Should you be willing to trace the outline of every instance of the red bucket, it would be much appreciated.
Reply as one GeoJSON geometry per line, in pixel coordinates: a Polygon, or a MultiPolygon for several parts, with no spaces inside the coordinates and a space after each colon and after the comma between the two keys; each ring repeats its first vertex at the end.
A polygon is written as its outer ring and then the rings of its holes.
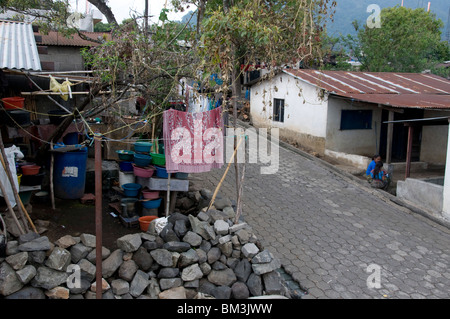
{"type": "Polygon", "coordinates": [[[19,97],[9,97],[7,98],[3,98],[2,101],[5,109],[21,109],[25,106],[24,105],[25,98],[19,97]]]}

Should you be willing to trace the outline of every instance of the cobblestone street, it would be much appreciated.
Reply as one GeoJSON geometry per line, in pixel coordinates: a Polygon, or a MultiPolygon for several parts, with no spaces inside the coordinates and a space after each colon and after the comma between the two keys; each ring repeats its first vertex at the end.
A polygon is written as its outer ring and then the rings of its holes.
{"type": "MultiPolygon", "coordinates": [[[[262,175],[260,169],[263,164],[247,164],[244,193],[243,219],[251,226],[264,246],[279,258],[286,272],[292,276],[307,293],[303,298],[345,298],[450,298],[450,230],[445,227],[392,202],[377,191],[363,187],[353,180],[330,169],[319,160],[315,160],[286,148],[280,147],[280,165],[277,174],[262,175]],[[370,285],[376,282],[379,274],[379,287],[370,285]]],[[[194,175],[194,182],[213,191],[224,173],[226,165],[222,169],[194,175]]],[[[220,194],[236,200],[234,167],[232,166],[220,190],[220,194]]]]}

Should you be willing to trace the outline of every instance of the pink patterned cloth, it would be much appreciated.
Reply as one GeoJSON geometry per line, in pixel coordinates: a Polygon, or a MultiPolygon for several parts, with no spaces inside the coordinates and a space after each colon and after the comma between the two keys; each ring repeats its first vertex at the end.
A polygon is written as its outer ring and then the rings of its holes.
{"type": "Polygon", "coordinates": [[[221,168],[224,162],[223,153],[224,144],[223,139],[224,126],[221,109],[220,107],[210,111],[195,113],[184,112],[171,109],[164,112],[163,117],[163,127],[164,145],[166,161],[166,169],[168,173],[178,172],[193,173],[198,173],[207,172],[215,168],[221,168]]]}

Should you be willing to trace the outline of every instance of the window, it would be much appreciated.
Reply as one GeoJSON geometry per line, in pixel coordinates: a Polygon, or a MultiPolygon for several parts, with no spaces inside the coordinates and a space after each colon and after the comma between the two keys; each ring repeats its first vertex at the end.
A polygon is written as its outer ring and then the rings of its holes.
{"type": "Polygon", "coordinates": [[[342,110],[341,117],[341,123],[340,130],[355,130],[368,129],[372,129],[372,110],[342,110]]]}
{"type": "Polygon", "coordinates": [[[284,99],[274,99],[274,105],[273,109],[274,111],[273,116],[273,120],[279,122],[284,122],[284,99]]]}

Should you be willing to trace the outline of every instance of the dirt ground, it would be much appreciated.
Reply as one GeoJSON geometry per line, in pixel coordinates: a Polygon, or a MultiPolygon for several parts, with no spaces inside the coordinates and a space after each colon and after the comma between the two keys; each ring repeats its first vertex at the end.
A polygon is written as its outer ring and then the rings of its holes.
{"type": "MultiPolygon", "coordinates": [[[[31,198],[32,211],[30,215],[33,220],[42,220],[50,222],[48,230],[41,234],[48,237],[51,243],[66,235],[78,236],[84,233],[96,235],[95,214],[95,205],[91,203],[82,204],[80,200],[67,200],[55,199],[55,211],[51,207],[51,203],[42,203],[36,202],[31,198]]],[[[129,228],[123,225],[118,217],[113,217],[109,212],[113,212],[118,216],[117,212],[110,208],[108,198],[102,200],[103,207],[102,212],[102,245],[108,249],[113,250],[117,248],[116,241],[119,238],[127,234],[140,232],[139,227],[135,228],[129,228]]]]}

